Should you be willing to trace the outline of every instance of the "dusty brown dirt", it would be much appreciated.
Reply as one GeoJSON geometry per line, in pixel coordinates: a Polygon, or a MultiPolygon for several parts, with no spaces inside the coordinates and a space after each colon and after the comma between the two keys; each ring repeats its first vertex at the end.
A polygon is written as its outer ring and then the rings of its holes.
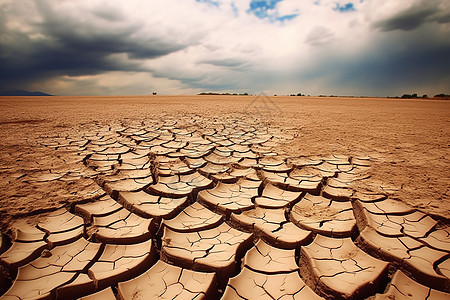
{"type": "Polygon", "coordinates": [[[450,134],[450,101],[441,100],[411,100],[368,98],[271,97],[254,100],[254,96],[129,96],[123,97],[0,97],[0,137],[2,141],[0,147],[0,176],[2,192],[0,198],[0,218],[4,224],[10,218],[53,209],[80,199],[86,199],[95,194],[96,186],[88,179],[55,183],[44,182],[30,185],[28,179],[41,175],[46,170],[80,170],[83,166],[78,157],[40,145],[43,140],[49,137],[62,136],[74,137],[103,125],[119,124],[130,125],[142,120],[188,119],[193,120],[197,116],[212,122],[217,118],[241,119],[250,118],[263,120],[270,128],[283,131],[294,138],[278,148],[278,153],[283,153],[287,156],[366,155],[377,158],[369,172],[374,183],[373,190],[381,189],[379,183],[395,192],[390,198],[401,200],[430,214],[448,218],[450,214],[450,170],[449,166],[450,134]]]}

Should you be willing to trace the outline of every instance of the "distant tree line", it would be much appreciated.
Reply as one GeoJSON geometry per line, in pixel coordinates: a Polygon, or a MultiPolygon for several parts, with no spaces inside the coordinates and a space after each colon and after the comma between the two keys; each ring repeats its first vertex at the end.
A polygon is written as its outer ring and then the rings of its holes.
{"type": "Polygon", "coordinates": [[[441,93],[443,94],[438,94],[433,97],[437,98],[440,98],[450,100],[450,94],[445,94],[441,93]]]}
{"type": "Polygon", "coordinates": [[[199,95],[236,95],[245,96],[249,95],[249,94],[245,92],[246,93],[224,93],[208,92],[203,92],[198,94],[199,95]]]}
{"type": "Polygon", "coordinates": [[[415,93],[413,94],[404,94],[400,97],[403,99],[411,99],[424,98],[428,98],[428,96],[426,94],[420,97],[421,96],[417,96],[419,95],[415,93]]]}
{"type": "MultiPolygon", "coordinates": [[[[394,97],[392,98],[410,99],[430,99],[427,94],[420,96],[416,93],[413,94],[404,94],[400,97],[394,97]]],[[[432,99],[450,99],[450,95],[441,93],[441,94],[434,95],[434,96],[432,99]]]]}
{"type": "MultiPolygon", "coordinates": [[[[412,93],[414,94],[404,94],[401,96],[388,97],[388,98],[403,99],[445,99],[450,100],[450,96],[449,94],[445,94],[443,93],[435,95],[431,98],[427,96],[429,95],[423,94],[425,95],[420,96],[416,93],[412,93]]],[[[251,94],[244,92],[246,93],[228,93],[208,92],[204,92],[197,94],[200,95],[237,95],[244,96],[251,95],[251,94]]],[[[317,97],[348,97],[352,98],[357,96],[346,96],[328,95],[324,95],[322,94],[317,97]]],[[[305,94],[300,93],[294,93],[287,95],[290,96],[310,96],[305,94]]],[[[359,96],[360,98],[364,98],[366,96],[359,96]]],[[[272,96],[277,96],[276,94],[272,96]]]]}

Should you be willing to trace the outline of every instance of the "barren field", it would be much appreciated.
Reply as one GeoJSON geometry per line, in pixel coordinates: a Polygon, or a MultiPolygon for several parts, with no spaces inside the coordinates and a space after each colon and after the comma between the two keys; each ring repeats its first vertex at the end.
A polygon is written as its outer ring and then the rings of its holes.
{"type": "Polygon", "coordinates": [[[0,97],[0,174],[1,178],[0,215],[2,234],[0,241],[0,295],[0,299],[76,298],[99,292],[107,299],[207,298],[212,299],[276,299],[284,296],[318,298],[389,299],[410,293],[418,299],[446,298],[450,289],[450,170],[449,166],[450,134],[450,101],[368,98],[270,97],[238,96],[128,96],[124,97],[0,97]]]}

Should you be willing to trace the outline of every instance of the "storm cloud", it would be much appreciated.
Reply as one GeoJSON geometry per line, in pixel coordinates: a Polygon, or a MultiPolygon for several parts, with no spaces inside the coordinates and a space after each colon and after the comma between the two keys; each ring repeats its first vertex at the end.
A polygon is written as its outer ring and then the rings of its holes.
{"type": "Polygon", "coordinates": [[[315,1],[236,1],[228,0],[206,1],[184,0],[107,2],[94,0],[66,1],[38,0],[0,0],[0,90],[29,89],[62,95],[115,94],[145,94],[156,90],[163,94],[191,94],[204,91],[285,93],[334,94],[382,96],[405,92],[432,93],[450,92],[449,58],[450,44],[447,40],[450,33],[450,4],[443,0],[416,1],[402,0],[393,2],[388,0],[342,1],[329,0],[315,1]]]}
{"type": "Polygon", "coordinates": [[[431,5],[427,2],[423,2],[404,11],[402,11],[384,20],[378,22],[374,24],[374,27],[379,29],[383,31],[402,30],[408,31],[413,30],[419,27],[423,24],[433,20],[432,16],[437,14],[439,7],[431,5]]]}
{"type": "Polygon", "coordinates": [[[111,7],[88,9],[81,7],[74,11],[53,7],[50,1],[34,1],[27,10],[26,14],[19,16],[24,22],[15,30],[8,30],[8,23],[17,11],[8,11],[8,8],[2,10],[1,20],[3,29],[1,34],[2,38],[1,48],[0,65],[0,78],[4,89],[6,84],[12,84],[17,81],[22,83],[39,79],[64,75],[73,76],[100,74],[109,71],[142,71],[139,62],[132,60],[147,59],[154,59],[185,48],[187,44],[156,36],[139,34],[143,24],[125,18],[120,11],[111,7]],[[25,20],[32,15],[38,20],[27,24],[25,20]],[[127,59],[121,59],[119,54],[124,54],[127,59]],[[32,26],[26,29],[26,25],[32,26]]]}

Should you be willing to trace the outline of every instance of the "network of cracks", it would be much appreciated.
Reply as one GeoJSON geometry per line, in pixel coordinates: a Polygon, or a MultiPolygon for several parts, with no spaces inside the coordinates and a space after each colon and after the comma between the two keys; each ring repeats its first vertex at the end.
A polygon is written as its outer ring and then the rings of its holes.
{"type": "Polygon", "coordinates": [[[371,180],[367,172],[376,157],[368,156],[286,157],[275,150],[282,143],[288,143],[293,137],[280,129],[263,126],[260,122],[245,123],[239,120],[222,120],[198,122],[192,119],[190,124],[180,124],[175,121],[156,122],[149,121],[129,126],[117,125],[97,128],[78,135],[46,138],[42,145],[70,152],[81,159],[83,167],[70,171],[47,170],[34,178],[34,182],[73,181],[88,177],[94,179],[97,186],[90,198],[42,215],[34,222],[17,220],[10,231],[0,238],[1,299],[320,299],[359,299],[371,297],[378,299],[450,299],[450,228],[448,224],[389,197],[393,188],[371,180]],[[362,183],[368,188],[355,189],[355,182],[362,183]]]}

